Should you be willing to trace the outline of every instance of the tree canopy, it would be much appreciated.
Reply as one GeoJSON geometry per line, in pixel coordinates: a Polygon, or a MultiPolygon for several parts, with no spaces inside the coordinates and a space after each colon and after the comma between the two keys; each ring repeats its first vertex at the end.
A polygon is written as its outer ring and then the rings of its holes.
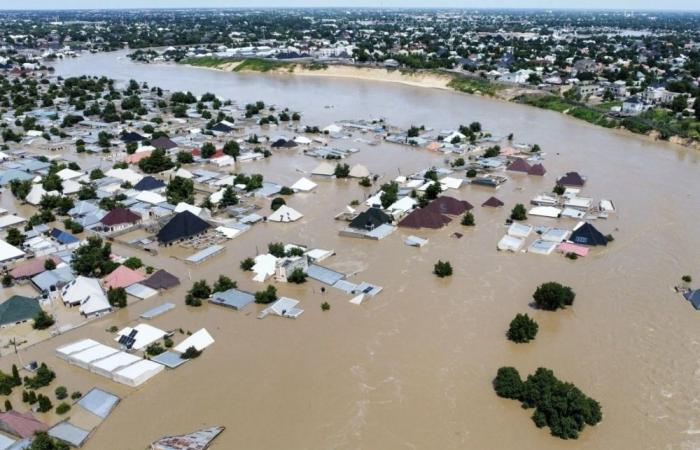
{"type": "Polygon", "coordinates": [[[539,286],[533,295],[534,303],[541,309],[553,311],[559,309],[563,309],[573,304],[575,297],[574,291],[569,287],[556,282],[547,282],[539,286]]]}

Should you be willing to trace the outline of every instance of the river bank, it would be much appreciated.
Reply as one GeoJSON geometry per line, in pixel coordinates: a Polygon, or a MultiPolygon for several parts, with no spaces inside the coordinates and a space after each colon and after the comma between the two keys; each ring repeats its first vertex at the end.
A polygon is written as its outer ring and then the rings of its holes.
{"type": "Polygon", "coordinates": [[[700,140],[679,134],[666,123],[656,122],[635,117],[621,118],[613,118],[603,112],[582,104],[568,103],[561,97],[534,89],[498,84],[482,79],[469,77],[454,73],[440,72],[432,70],[392,70],[376,67],[360,67],[348,65],[331,65],[311,63],[293,63],[252,59],[242,60],[218,61],[213,58],[187,59],[184,64],[202,68],[227,72],[250,73],[259,72],[283,75],[296,75],[308,77],[319,77],[340,78],[395,83],[422,88],[448,90],[464,93],[485,96],[558,112],[589,123],[606,128],[615,128],[632,134],[644,136],[654,141],[666,141],[679,146],[700,150],[700,140]]]}

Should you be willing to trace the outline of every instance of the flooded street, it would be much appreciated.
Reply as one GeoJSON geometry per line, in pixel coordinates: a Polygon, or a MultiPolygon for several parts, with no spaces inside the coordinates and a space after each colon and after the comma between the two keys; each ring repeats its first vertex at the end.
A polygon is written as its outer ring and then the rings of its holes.
{"type": "MultiPolygon", "coordinates": [[[[57,372],[58,383],[84,392],[96,385],[122,396],[122,402],[88,442],[84,449],[138,450],[162,435],[186,433],[204,426],[223,425],[228,429],[214,442],[212,449],[572,449],[700,449],[700,315],[671,288],[687,272],[700,279],[700,199],[700,153],[597,127],[555,113],[475,96],[377,82],[256,74],[234,74],[187,67],[132,64],[122,53],[88,55],[56,64],[56,74],[65,77],[86,74],[141,81],[170,90],[210,91],[241,104],[259,100],[302,112],[302,124],[325,126],[336,120],[383,117],[396,126],[420,125],[440,129],[476,121],[498,136],[514,133],[516,142],[539,143],[545,154],[546,177],[515,175],[495,193],[507,205],[499,210],[479,206],[495,191],[473,185],[445,193],[471,202],[477,226],[467,230],[456,220],[440,231],[401,230],[379,242],[337,236],[343,225],[332,218],[353,200],[364,200],[370,192],[352,180],[321,180],[315,192],[291,196],[286,202],[305,216],[293,224],[263,223],[228,243],[224,252],[195,267],[171,258],[177,250],[165,249],[156,257],[139,253],[145,264],[169,270],[183,281],[179,287],[19,353],[23,361],[44,360],[57,372]],[[298,320],[257,319],[258,304],[237,312],[209,304],[188,309],[182,300],[193,279],[214,281],[221,273],[233,278],[244,291],[264,288],[239,269],[239,262],[276,241],[296,243],[337,252],[322,264],[383,287],[383,292],[361,306],[348,303],[349,297],[331,288],[321,295],[319,282],[296,285],[277,284],[280,294],[300,300],[305,312],[298,320]],[[138,389],[130,389],[55,358],[54,349],[85,336],[110,344],[107,328],[137,320],[140,313],[164,301],[172,301],[178,307],[148,323],[165,330],[207,328],[216,341],[200,358],[155,378],[138,389]],[[614,243],[574,262],[557,255],[496,252],[496,244],[504,232],[503,223],[515,203],[528,204],[533,195],[551,190],[558,176],[573,169],[588,177],[583,196],[613,199],[619,213],[594,225],[615,237],[614,243]],[[499,367],[513,365],[525,376],[540,366],[552,369],[561,380],[571,381],[602,404],[604,419],[598,426],[586,428],[577,442],[558,440],[532,424],[532,410],[522,410],[516,402],[497,397],[490,385],[499,367]],[[578,293],[573,307],[556,313],[535,310],[529,305],[536,286],[551,280],[570,285],[578,293]],[[504,336],[510,321],[517,312],[526,312],[541,325],[536,341],[527,345],[512,344],[504,336]],[[439,279],[430,272],[438,259],[450,261],[456,272],[450,279],[439,279]],[[407,247],[402,238],[411,234],[430,239],[423,248],[407,247]],[[333,306],[327,313],[319,308],[324,300],[333,306]],[[460,239],[450,237],[455,230],[465,235],[460,239]]],[[[338,145],[361,149],[343,162],[364,165],[384,181],[444,161],[444,155],[384,143],[373,147],[346,141],[338,145]]],[[[273,158],[241,165],[242,171],[263,173],[265,179],[289,185],[320,162],[293,149],[276,151],[273,158]]],[[[528,223],[573,226],[574,220],[533,218],[528,223]]],[[[18,359],[11,354],[0,361],[3,371],[18,359]]],[[[132,254],[134,250],[114,244],[117,252],[132,254]]]]}

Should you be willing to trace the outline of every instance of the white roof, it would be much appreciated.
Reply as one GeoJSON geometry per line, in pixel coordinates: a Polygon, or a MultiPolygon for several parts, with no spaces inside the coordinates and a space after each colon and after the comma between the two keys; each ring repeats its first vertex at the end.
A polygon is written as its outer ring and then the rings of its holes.
{"type": "Polygon", "coordinates": [[[279,222],[293,222],[303,217],[301,213],[286,205],[282,205],[268,217],[268,221],[279,222]]]}
{"type": "Polygon", "coordinates": [[[76,353],[80,352],[92,347],[99,345],[99,342],[91,339],[83,339],[69,344],[67,344],[56,349],[56,353],[58,357],[65,359],[70,355],[76,353]]]}
{"type": "Polygon", "coordinates": [[[155,192],[151,191],[141,191],[138,195],[134,198],[139,201],[155,205],[166,202],[167,198],[155,192]]]}
{"type": "Polygon", "coordinates": [[[202,213],[202,208],[182,202],[180,202],[175,208],[175,213],[179,213],[185,211],[189,211],[193,214],[198,216],[202,213]]]}
{"type": "Polygon", "coordinates": [[[298,136],[294,138],[294,142],[298,144],[305,145],[311,144],[312,140],[304,136],[298,136]]]}
{"type": "Polygon", "coordinates": [[[25,255],[25,252],[11,245],[4,240],[0,239],[0,262],[9,260],[17,258],[25,255]]]}
{"type": "Polygon", "coordinates": [[[128,182],[133,185],[137,184],[143,177],[142,175],[128,168],[126,169],[118,169],[112,168],[105,173],[106,176],[116,178],[128,182]]]}
{"type": "Polygon", "coordinates": [[[602,199],[601,199],[599,203],[599,207],[602,211],[609,212],[614,212],[615,210],[614,204],[610,200],[602,199]]]}
{"type": "Polygon", "coordinates": [[[506,234],[501,239],[497,245],[497,248],[500,250],[507,251],[506,250],[515,252],[519,250],[525,243],[525,239],[511,236],[506,234]]]}
{"type": "Polygon", "coordinates": [[[355,164],[350,170],[349,175],[350,177],[359,178],[369,177],[370,175],[370,171],[364,166],[360,164],[355,164]]]}
{"type": "Polygon", "coordinates": [[[232,228],[223,226],[218,226],[215,230],[223,235],[228,239],[232,239],[239,235],[243,231],[241,230],[236,228],[232,228]]]}
{"type": "Polygon", "coordinates": [[[80,183],[74,180],[70,179],[71,180],[66,180],[62,182],[63,194],[67,195],[77,193],[80,189],[82,186],[80,183]]]}
{"type": "Polygon", "coordinates": [[[228,155],[222,155],[222,156],[210,159],[210,162],[220,167],[229,166],[235,165],[235,160],[232,156],[228,155]]]}
{"type": "Polygon", "coordinates": [[[190,179],[194,177],[194,175],[189,171],[183,168],[179,168],[175,173],[175,176],[178,176],[183,178],[190,179]]]}
{"type": "Polygon", "coordinates": [[[60,193],[56,191],[47,192],[41,184],[34,184],[25,199],[25,201],[35,206],[39,204],[41,200],[44,195],[60,195],[60,193]]]}
{"type": "Polygon", "coordinates": [[[273,313],[281,316],[290,310],[295,308],[300,302],[297,300],[285,297],[280,297],[276,302],[272,304],[269,308],[273,313]]]}
{"type": "Polygon", "coordinates": [[[322,131],[332,133],[338,133],[342,131],[342,126],[338,125],[334,123],[335,124],[331,124],[325,127],[322,131]]]}
{"type": "Polygon", "coordinates": [[[384,193],[383,191],[379,191],[378,193],[368,198],[365,202],[366,206],[381,206],[381,197],[382,197],[384,193]]]}
{"type": "Polygon", "coordinates": [[[135,342],[132,347],[134,350],[141,350],[156,341],[163,338],[167,334],[166,332],[148,324],[139,324],[134,327],[126,327],[118,332],[114,340],[118,342],[121,336],[129,336],[136,329],[135,342]]]}
{"type": "Polygon", "coordinates": [[[255,257],[255,264],[251,270],[256,274],[253,279],[255,281],[264,282],[267,277],[273,275],[275,271],[277,259],[276,257],[270,254],[263,254],[255,257]]]}
{"type": "Polygon", "coordinates": [[[291,190],[307,192],[316,188],[318,185],[312,181],[305,177],[302,177],[296,182],[291,186],[291,190]]]}
{"type": "Polygon", "coordinates": [[[326,162],[322,162],[314,169],[310,172],[314,175],[331,176],[335,174],[335,167],[330,164],[326,162]]]}
{"type": "Polygon", "coordinates": [[[108,357],[92,363],[90,365],[90,369],[100,371],[104,373],[110,373],[128,366],[143,359],[138,356],[121,351],[108,357]]]}
{"type": "Polygon", "coordinates": [[[87,349],[70,355],[69,360],[76,364],[84,367],[93,362],[110,356],[118,352],[118,350],[114,348],[101,344],[96,345],[87,349]]]}
{"type": "Polygon", "coordinates": [[[409,188],[416,188],[421,186],[424,184],[424,180],[413,179],[406,181],[406,187],[409,188]]]}
{"type": "Polygon", "coordinates": [[[226,188],[223,188],[218,191],[213,193],[210,195],[209,200],[214,204],[218,204],[222,199],[226,188]]]}
{"type": "Polygon", "coordinates": [[[92,294],[99,294],[104,295],[104,293],[98,279],[94,278],[88,278],[83,276],[79,276],[73,281],[63,287],[61,292],[64,303],[75,304],[81,303],[84,299],[92,294]]]}
{"type": "Polygon", "coordinates": [[[26,221],[26,219],[21,217],[14,214],[8,214],[0,216],[0,229],[21,223],[26,221]]]}
{"type": "Polygon", "coordinates": [[[550,206],[535,206],[528,211],[529,215],[545,217],[556,218],[560,215],[562,210],[558,208],[550,206]]]}
{"type": "Polygon", "coordinates": [[[562,217],[568,217],[580,219],[585,217],[585,213],[582,211],[576,209],[570,208],[563,208],[565,209],[561,212],[562,217]]]}
{"type": "Polygon", "coordinates": [[[194,347],[196,350],[200,351],[206,348],[215,342],[213,338],[206,329],[202,328],[181,342],[181,343],[174,347],[174,350],[178,352],[183,353],[190,347],[194,347]]]}
{"type": "Polygon", "coordinates": [[[82,176],[83,174],[82,172],[73,170],[69,168],[65,168],[55,173],[63,180],[67,180],[77,178],[82,176]]]}
{"type": "Polygon", "coordinates": [[[459,189],[463,183],[464,180],[457,178],[447,176],[439,180],[443,188],[443,190],[447,188],[454,189],[459,189]]]}
{"type": "Polygon", "coordinates": [[[115,381],[134,387],[138,386],[159,373],[166,367],[162,365],[149,360],[141,360],[122,369],[114,373],[113,376],[115,381]]]}
{"type": "Polygon", "coordinates": [[[545,241],[560,243],[567,239],[569,237],[570,231],[565,229],[551,228],[541,235],[541,239],[545,241]]]}
{"type": "Polygon", "coordinates": [[[232,186],[234,182],[235,178],[233,175],[229,175],[214,182],[215,187],[216,186],[232,186]]]}
{"type": "Polygon", "coordinates": [[[398,200],[388,207],[388,211],[396,211],[404,213],[412,209],[417,205],[417,201],[409,196],[406,196],[398,200]]]}
{"type": "Polygon", "coordinates": [[[80,308],[80,312],[85,315],[89,315],[112,309],[110,303],[103,292],[101,295],[91,295],[81,303],[80,308]]]}
{"type": "Polygon", "coordinates": [[[564,204],[566,207],[579,208],[583,208],[587,209],[591,207],[593,203],[593,199],[589,198],[581,197],[571,197],[566,200],[564,204]]]}
{"type": "Polygon", "coordinates": [[[515,222],[508,228],[508,235],[515,237],[520,237],[524,238],[529,236],[533,229],[531,225],[522,224],[515,222]]]}

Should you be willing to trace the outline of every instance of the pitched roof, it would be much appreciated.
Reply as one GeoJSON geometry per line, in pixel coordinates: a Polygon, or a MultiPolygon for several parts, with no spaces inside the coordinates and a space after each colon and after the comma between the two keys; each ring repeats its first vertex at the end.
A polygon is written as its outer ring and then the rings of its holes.
{"type": "Polygon", "coordinates": [[[564,176],[560,177],[557,181],[558,184],[566,186],[575,186],[579,187],[585,185],[585,179],[581,175],[576,172],[567,172],[564,176]]]}
{"type": "Polygon", "coordinates": [[[37,299],[16,295],[15,295],[0,304],[0,325],[10,324],[33,318],[42,310],[37,299]]]}
{"type": "Polygon", "coordinates": [[[103,282],[106,288],[112,288],[127,287],[131,285],[145,280],[145,277],[139,272],[122,265],[121,265],[104,278],[103,282]]]}
{"type": "Polygon", "coordinates": [[[46,257],[41,257],[35,258],[22,262],[17,265],[10,271],[10,275],[15,279],[32,277],[45,271],[45,264],[46,260],[51,259],[57,264],[62,260],[55,256],[48,256],[46,257]]]}
{"type": "Polygon", "coordinates": [[[135,223],[141,220],[142,217],[128,209],[124,208],[115,208],[105,215],[100,221],[103,225],[110,226],[127,223],[135,223]]]}
{"type": "Polygon", "coordinates": [[[492,196],[482,204],[482,207],[499,207],[504,206],[504,203],[500,200],[495,197],[492,196]]]}
{"type": "Polygon", "coordinates": [[[474,208],[469,202],[463,200],[459,200],[449,196],[440,196],[432,201],[425,209],[442,214],[455,215],[459,215],[474,208]]]}
{"type": "Polygon", "coordinates": [[[145,137],[138,133],[134,132],[128,132],[121,136],[121,140],[125,143],[136,142],[140,141],[145,140],[145,137]]]}
{"type": "Polygon", "coordinates": [[[426,208],[420,208],[413,211],[397,224],[402,227],[415,228],[428,228],[437,229],[443,227],[451,221],[451,218],[442,214],[430,210],[426,208]]]}
{"type": "Polygon", "coordinates": [[[153,289],[168,289],[175,286],[179,285],[180,281],[177,277],[162,269],[152,274],[149,278],[141,283],[142,284],[153,289]]]}
{"type": "Polygon", "coordinates": [[[356,216],[350,223],[349,226],[353,228],[367,230],[372,230],[384,224],[391,223],[392,219],[391,217],[379,208],[372,207],[356,216]]]}
{"type": "Polygon", "coordinates": [[[531,168],[530,164],[526,161],[524,159],[518,158],[507,167],[507,170],[512,171],[527,173],[528,173],[531,168]]]}
{"type": "Polygon", "coordinates": [[[574,230],[570,238],[571,241],[578,244],[593,246],[602,245],[607,247],[608,239],[592,225],[586,222],[578,228],[574,230]]]}
{"type": "Polygon", "coordinates": [[[11,433],[22,438],[32,438],[37,431],[46,431],[49,426],[35,418],[30,412],[23,413],[13,410],[11,410],[6,412],[0,413],[0,419],[1,427],[11,433]]]}
{"type": "Polygon", "coordinates": [[[528,172],[529,175],[539,176],[543,176],[546,174],[546,170],[542,164],[538,163],[533,165],[528,172]]]}
{"type": "Polygon", "coordinates": [[[58,243],[66,245],[81,241],[77,237],[65,231],[55,228],[53,228],[50,233],[51,237],[53,237],[58,243]]]}
{"type": "Polygon", "coordinates": [[[199,234],[212,227],[211,225],[189,211],[185,210],[177,214],[165,225],[161,229],[157,235],[157,239],[162,243],[167,243],[199,234]]]}
{"type": "Polygon", "coordinates": [[[169,138],[165,136],[161,136],[151,141],[151,145],[156,148],[160,149],[167,150],[178,147],[176,143],[169,138]]]}
{"type": "Polygon", "coordinates": [[[163,181],[156,178],[152,176],[145,176],[142,180],[132,187],[135,189],[141,191],[148,191],[162,188],[166,186],[166,185],[163,181]]]}

